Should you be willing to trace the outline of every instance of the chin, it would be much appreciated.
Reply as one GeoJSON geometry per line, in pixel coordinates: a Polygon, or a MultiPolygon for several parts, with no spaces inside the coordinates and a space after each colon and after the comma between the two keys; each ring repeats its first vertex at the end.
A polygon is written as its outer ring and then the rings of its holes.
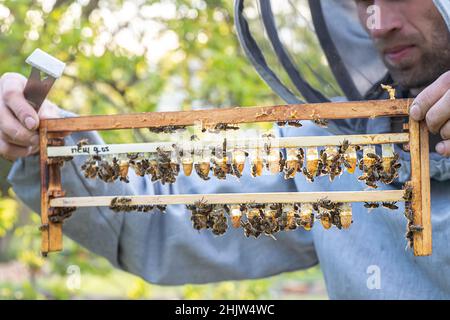
{"type": "Polygon", "coordinates": [[[427,86],[433,82],[433,80],[430,81],[430,79],[423,77],[423,73],[419,71],[417,72],[408,72],[396,73],[398,74],[391,73],[393,80],[404,89],[413,89],[422,88],[427,86]]]}

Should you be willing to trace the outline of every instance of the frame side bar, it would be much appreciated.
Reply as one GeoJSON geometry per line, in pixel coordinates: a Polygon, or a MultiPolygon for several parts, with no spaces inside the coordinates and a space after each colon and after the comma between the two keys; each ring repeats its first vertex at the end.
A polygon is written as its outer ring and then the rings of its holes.
{"type": "Polygon", "coordinates": [[[424,230],[418,234],[421,238],[422,247],[417,249],[416,254],[422,256],[432,255],[432,235],[431,212],[430,185],[429,158],[429,133],[425,121],[420,122],[420,145],[421,167],[421,199],[422,205],[421,224],[424,230]]]}
{"type": "Polygon", "coordinates": [[[46,256],[49,251],[49,221],[48,217],[49,207],[49,199],[47,190],[48,180],[47,152],[47,131],[45,127],[41,126],[39,130],[40,140],[40,164],[41,186],[41,246],[41,251],[42,255],[46,256]]]}
{"type": "MultiPolygon", "coordinates": [[[[411,171],[412,199],[413,221],[414,225],[425,227],[423,224],[423,216],[424,212],[422,206],[423,194],[424,192],[422,182],[422,157],[421,153],[422,149],[421,138],[421,124],[418,122],[410,118],[409,121],[410,143],[411,171]]],[[[414,255],[419,256],[427,255],[424,245],[424,235],[423,231],[415,231],[413,235],[413,247],[414,255]]],[[[428,148],[426,152],[428,155],[428,148]]]]}

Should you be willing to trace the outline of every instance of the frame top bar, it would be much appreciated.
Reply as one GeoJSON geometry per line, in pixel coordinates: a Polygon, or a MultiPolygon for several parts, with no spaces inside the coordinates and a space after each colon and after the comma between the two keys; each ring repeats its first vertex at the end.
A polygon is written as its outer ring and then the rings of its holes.
{"type": "Polygon", "coordinates": [[[42,120],[40,125],[46,128],[48,132],[73,132],[99,130],[131,129],[168,126],[188,126],[201,123],[204,127],[220,123],[229,124],[263,122],[272,122],[294,120],[339,119],[362,118],[390,117],[407,116],[409,106],[413,99],[398,99],[396,100],[355,101],[349,102],[334,102],[315,104],[298,104],[261,107],[240,107],[217,109],[171,112],[155,112],[132,114],[89,116],[71,118],[42,120]]]}

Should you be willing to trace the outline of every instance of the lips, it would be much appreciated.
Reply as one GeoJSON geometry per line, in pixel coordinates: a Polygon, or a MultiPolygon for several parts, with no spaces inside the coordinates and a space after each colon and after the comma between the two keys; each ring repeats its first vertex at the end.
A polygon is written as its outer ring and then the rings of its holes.
{"type": "Polygon", "coordinates": [[[403,60],[410,56],[415,47],[414,45],[401,45],[384,50],[384,54],[387,59],[394,63],[399,63],[403,60]]]}

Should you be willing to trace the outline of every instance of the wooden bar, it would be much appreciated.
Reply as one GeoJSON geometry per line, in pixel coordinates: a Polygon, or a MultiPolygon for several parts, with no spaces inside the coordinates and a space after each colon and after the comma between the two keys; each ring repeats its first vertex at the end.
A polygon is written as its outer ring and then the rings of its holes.
{"type": "Polygon", "coordinates": [[[429,160],[429,135],[426,123],[423,120],[420,124],[420,150],[421,172],[421,214],[415,217],[415,223],[422,225],[423,229],[422,232],[416,232],[416,238],[421,238],[418,242],[422,246],[414,246],[414,254],[417,256],[427,256],[432,254],[432,235],[431,212],[430,185],[429,160]]]}
{"type": "MultiPolygon", "coordinates": [[[[154,205],[193,204],[199,200],[206,201],[211,204],[232,204],[255,203],[310,203],[315,202],[321,199],[327,199],[334,202],[383,202],[404,201],[404,190],[388,190],[384,191],[355,191],[333,192],[291,192],[269,193],[236,193],[214,194],[195,194],[173,195],[129,196],[119,196],[119,198],[128,198],[132,199],[129,205],[154,205]]],[[[110,206],[111,201],[118,196],[98,196],[96,197],[67,197],[52,199],[50,203],[50,207],[87,207],[110,206]]]]}
{"type": "Polygon", "coordinates": [[[39,132],[40,138],[40,164],[41,186],[41,246],[41,251],[42,255],[46,256],[49,251],[49,222],[48,218],[49,206],[49,201],[47,191],[48,178],[47,153],[47,131],[44,126],[40,126],[39,132]]]}
{"type": "MultiPolygon", "coordinates": [[[[420,151],[421,147],[420,138],[420,123],[410,118],[409,121],[409,126],[410,140],[409,144],[411,161],[411,175],[412,197],[411,203],[413,212],[413,221],[415,225],[422,226],[422,185],[421,178],[422,176],[421,159],[420,151]]],[[[423,241],[422,232],[414,232],[413,239],[413,249],[415,255],[419,255],[423,250],[423,241]]]]}
{"type": "Polygon", "coordinates": [[[71,132],[101,130],[130,129],[169,126],[187,126],[201,123],[204,127],[220,123],[241,123],[270,122],[294,120],[335,119],[366,118],[371,118],[389,116],[407,116],[411,99],[362,101],[350,102],[333,102],[317,104],[298,104],[261,107],[239,107],[208,110],[202,110],[171,112],[153,112],[137,114],[86,116],[67,119],[50,119],[41,121],[41,126],[46,127],[48,132],[71,132]]]}
{"type": "MultiPolygon", "coordinates": [[[[312,136],[292,137],[270,138],[271,146],[282,148],[305,147],[334,146],[338,146],[342,144],[344,140],[348,140],[350,145],[368,145],[394,143],[405,143],[409,141],[409,133],[395,133],[391,134],[352,135],[320,136],[312,136]]],[[[173,146],[174,142],[157,142],[153,143],[120,144],[98,145],[87,145],[80,148],[75,146],[53,147],[48,147],[48,157],[68,156],[117,154],[124,153],[135,153],[156,152],[157,147],[169,151],[173,150],[173,146]]],[[[227,139],[227,149],[231,150],[232,146],[247,149],[262,148],[269,139],[259,138],[250,138],[246,139],[227,139]]],[[[204,140],[195,142],[185,141],[181,143],[176,142],[178,147],[186,150],[201,146],[210,146],[216,144],[222,144],[222,141],[216,140],[204,140]]]]}
{"type": "MultiPolygon", "coordinates": [[[[50,201],[55,198],[64,196],[64,193],[62,189],[61,178],[61,166],[57,163],[48,164],[48,175],[47,196],[50,201]]],[[[54,252],[61,251],[63,247],[63,240],[62,223],[55,223],[49,220],[49,252],[54,252]]],[[[47,145],[59,145],[64,143],[64,141],[60,134],[54,133],[47,133],[47,139],[48,137],[47,145]]],[[[49,217],[51,214],[51,208],[49,211],[49,217]]]]}

